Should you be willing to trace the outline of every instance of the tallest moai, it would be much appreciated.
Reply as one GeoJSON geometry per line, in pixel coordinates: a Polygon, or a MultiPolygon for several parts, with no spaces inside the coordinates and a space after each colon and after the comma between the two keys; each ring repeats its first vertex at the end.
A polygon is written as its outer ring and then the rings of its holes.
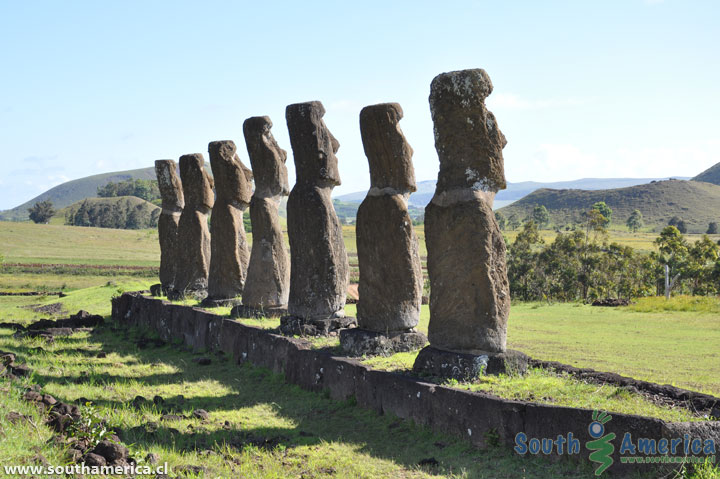
{"type": "Polygon", "coordinates": [[[425,227],[428,256],[427,266],[431,289],[429,335],[430,346],[419,355],[415,367],[443,374],[440,370],[455,362],[455,371],[466,370],[461,376],[471,376],[494,369],[507,363],[506,344],[507,321],[510,308],[510,295],[506,267],[504,240],[494,216],[492,206],[496,192],[506,187],[502,150],[507,143],[492,113],[486,109],[484,101],[494,88],[488,75],[482,68],[441,74],[433,79],[429,100],[434,127],[435,145],[441,163],[435,193],[425,212],[425,227]],[[454,359],[448,359],[448,352],[455,353],[454,359]]]}

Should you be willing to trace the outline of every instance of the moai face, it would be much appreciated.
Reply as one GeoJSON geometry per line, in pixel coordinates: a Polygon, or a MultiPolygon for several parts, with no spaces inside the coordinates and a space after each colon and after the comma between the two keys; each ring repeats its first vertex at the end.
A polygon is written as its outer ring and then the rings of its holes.
{"type": "Polygon", "coordinates": [[[204,168],[204,159],[202,154],[197,153],[195,154],[183,155],[180,159],[180,173],[185,200],[185,206],[208,213],[211,209],[214,203],[214,195],[212,189],[212,185],[204,168]]]}
{"type": "Polygon", "coordinates": [[[177,174],[176,163],[172,160],[155,160],[155,168],[158,186],[162,200],[162,209],[169,211],[181,211],[184,206],[184,198],[182,186],[180,179],[177,174]]]}
{"type": "Polygon", "coordinates": [[[335,155],[339,148],[339,143],[329,130],[322,119],[325,113],[322,103],[318,101],[307,102],[289,105],[286,109],[286,117],[296,168],[297,183],[325,187],[333,187],[341,184],[337,159],[335,155]]]}
{"type": "Polygon", "coordinates": [[[461,188],[468,188],[485,192],[494,193],[506,187],[502,150],[507,142],[499,128],[493,114],[486,109],[484,100],[493,91],[492,83],[487,73],[481,69],[473,69],[440,74],[432,81],[429,101],[434,124],[435,144],[440,161],[440,169],[437,188],[438,192],[461,188]]]}
{"type": "Polygon", "coordinates": [[[222,201],[233,205],[240,208],[245,208],[249,204],[252,193],[252,173],[248,181],[248,175],[244,166],[239,159],[236,153],[236,146],[233,141],[226,140],[224,141],[216,141],[209,143],[208,148],[217,196],[217,201],[222,201]]]}
{"type": "Polygon", "coordinates": [[[273,125],[268,116],[248,118],[242,125],[252,169],[255,175],[255,196],[260,197],[288,196],[289,192],[288,175],[286,166],[287,152],[280,147],[272,134],[271,129],[273,125]]]}
{"type": "Polygon", "coordinates": [[[388,188],[398,193],[407,193],[416,191],[415,177],[412,161],[413,150],[407,141],[399,125],[399,121],[403,118],[403,111],[398,103],[383,103],[363,108],[360,114],[360,126],[364,149],[366,155],[369,161],[372,187],[380,189],[388,188]]]}

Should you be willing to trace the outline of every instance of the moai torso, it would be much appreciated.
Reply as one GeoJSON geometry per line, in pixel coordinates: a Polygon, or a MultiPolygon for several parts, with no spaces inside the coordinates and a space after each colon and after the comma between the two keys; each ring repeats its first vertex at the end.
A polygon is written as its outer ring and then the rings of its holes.
{"type": "Polygon", "coordinates": [[[216,197],[211,220],[211,258],[208,285],[208,298],[214,300],[227,300],[239,296],[243,290],[250,255],[243,223],[243,212],[249,205],[252,192],[252,173],[242,163],[236,153],[236,145],[231,141],[213,141],[208,147],[215,185],[216,197]]]}
{"type": "Polygon", "coordinates": [[[278,215],[278,209],[281,198],[289,193],[287,169],[285,165],[287,154],[276,142],[271,132],[272,123],[268,117],[251,117],[244,122],[243,129],[249,156],[255,180],[255,188],[250,205],[250,214],[253,231],[253,242],[246,282],[243,294],[243,305],[258,309],[277,308],[286,308],[290,290],[290,260],[284,244],[283,235],[278,215]]]}
{"type": "Polygon", "coordinates": [[[493,114],[486,109],[484,100],[492,91],[492,84],[485,70],[476,69],[440,74],[433,80],[429,99],[434,126],[436,148],[441,163],[435,195],[425,211],[425,228],[430,286],[430,321],[428,338],[432,347],[457,352],[503,352],[506,347],[506,331],[510,305],[510,295],[505,262],[505,244],[492,210],[495,193],[506,187],[502,151],[506,143],[493,114]]]}
{"type": "Polygon", "coordinates": [[[288,212],[288,230],[291,252],[291,275],[288,314],[307,319],[322,319],[343,315],[348,283],[348,263],[342,236],[342,227],[336,214],[330,197],[332,189],[340,183],[336,154],[339,145],[322,120],[325,111],[320,101],[288,105],[286,112],[286,117],[296,169],[296,183],[289,196],[287,208],[288,212]]]}
{"type": "Polygon", "coordinates": [[[203,296],[207,290],[210,259],[210,235],[207,222],[208,215],[212,209],[214,202],[214,198],[211,182],[204,169],[204,159],[201,153],[181,156],[180,161],[180,173],[183,189],[185,204],[180,219],[178,229],[179,261],[176,272],[175,289],[178,295],[183,296],[187,293],[192,293],[198,296],[203,296]]]}
{"type": "Polygon", "coordinates": [[[178,243],[178,225],[184,205],[184,199],[181,181],[178,175],[175,160],[155,160],[155,170],[162,202],[162,210],[158,222],[158,232],[161,254],[159,278],[165,294],[174,287],[176,269],[179,258],[178,243]]]}
{"type": "Polygon", "coordinates": [[[360,114],[360,125],[364,149],[370,165],[371,188],[358,210],[356,232],[360,274],[357,312],[358,326],[362,328],[383,333],[409,330],[417,325],[421,306],[422,284],[422,271],[419,253],[419,245],[407,208],[408,196],[416,189],[412,159],[413,150],[407,142],[398,124],[403,115],[400,105],[395,103],[387,103],[365,107],[360,114]]]}

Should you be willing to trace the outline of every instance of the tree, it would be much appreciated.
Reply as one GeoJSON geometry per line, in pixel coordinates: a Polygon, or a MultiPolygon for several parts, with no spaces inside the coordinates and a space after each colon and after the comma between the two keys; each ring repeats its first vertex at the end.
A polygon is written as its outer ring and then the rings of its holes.
{"type": "Polygon", "coordinates": [[[497,211],[493,214],[495,214],[495,218],[497,222],[500,229],[503,230],[505,229],[507,223],[507,219],[506,218],[501,212],[497,211]]]}
{"type": "Polygon", "coordinates": [[[535,251],[536,247],[542,244],[543,240],[540,236],[537,226],[534,221],[530,220],[523,224],[523,227],[516,237],[508,252],[508,271],[510,287],[513,294],[526,300],[531,298],[534,293],[534,289],[532,282],[536,279],[535,270],[537,255],[535,251]]]}
{"type": "Polygon", "coordinates": [[[660,254],[658,258],[661,264],[665,265],[665,297],[669,297],[671,291],[676,284],[677,280],[686,275],[689,251],[689,247],[684,237],[677,227],[670,225],[662,230],[659,236],[654,242],[658,247],[660,254]],[[671,273],[676,275],[671,280],[670,276],[671,273]]]}
{"type": "Polygon", "coordinates": [[[56,212],[51,201],[46,200],[39,202],[35,203],[32,207],[29,208],[29,216],[31,220],[35,223],[46,223],[53,217],[56,212]]]}
{"type": "Polygon", "coordinates": [[[718,232],[718,223],[716,222],[710,222],[706,233],[709,234],[717,234],[718,232]]]}
{"type": "Polygon", "coordinates": [[[600,201],[595,203],[591,209],[600,213],[604,219],[604,222],[602,226],[607,227],[611,222],[612,210],[604,201],[600,201]]]}
{"type": "Polygon", "coordinates": [[[680,232],[684,234],[687,233],[687,227],[685,221],[681,218],[677,216],[674,216],[669,220],[668,224],[669,226],[673,226],[677,228],[680,232]]]}
{"type": "Polygon", "coordinates": [[[687,232],[687,226],[684,220],[681,219],[677,224],[677,229],[681,232],[679,233],[686,234],[687,232]]]}
{"type": "Polygon", "coordinates": [[[636,209],[631,214],[628,218],[626,225],[632,233],[636,233],[638,229],[642,228],[644,225],[643,216],[641,212],[636,209]]]}
{"type": "Polygon", "coordinates": [[[550,217],[548,211],[544,205],[538,205],[534,207],[532,215],[532,219],[537,225],[541,227],[546,225],[550,221],[550,217]]]}

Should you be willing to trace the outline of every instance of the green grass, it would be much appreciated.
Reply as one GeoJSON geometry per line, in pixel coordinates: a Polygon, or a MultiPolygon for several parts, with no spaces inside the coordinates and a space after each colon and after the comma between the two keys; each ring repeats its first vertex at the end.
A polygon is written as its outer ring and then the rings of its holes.
{"type": "Polygon", "coordinates": [[[48,316],[38,314],[26,307],[30,305],[46,305],[56,303],[62,304],[64,310],[72,314],[82,309],[94,314],[106,316],[111,312],[111,298],[124,292],[148,289],[154,281],[131,279],[106,281],[105,284],[68,292],[66,297],[60,298],[56,296],[10,296],[0,297],[0,321],[13,321],[25,323],[39,316],[48,316]]]}
{"type": "Polygon", "coordinates": [[[631,311],[640,312],[666,312],[675,311],[695,313],[720,313],[720,298],[709,296],[690,296],[682,295],[672,297],[667,301],[664,297],[649,297],[636,299],[627,309],[631,311]]]}
{"type": "Polygon", "coordinates": [[[52,291],[56,292],[61,290],[66,292],[105,284],[109,281],[117,283],[132,282],[156,283],[157,281],[150,278],[140,278],[132,276],[116,275],[111,276],[103,275],[61,275],[37,273],[24,273],[0,274],[0,291],[6,292],[11,291],[52,291]]]}
{"type": "Polygon", "coordinates": [[[25,222],[0,222],[0,252],[7,263],[69,263],[82,264],[155,266],[159,264],[159,247],[157,230],[122,230],[47,224],[41,225],[25,222]]]}
{"type": "MultiPolygon", "coordinates": [[[[504,398],[532,401],[549,404],[592,409],[601,408],[613,412],[644,415],[671,421],[690,421],[707,419],[695,416],[686,410],[660,407],[638,394],[633,394],[615,386],[600,386],[582,381],[568,375],[537,369],[524,376],[512,376],[488,377],[471,384],[458,384],[459,387],[473,390],[490,392],[504,398]]],[[[374,369],[411,374],[413,365],[418,352],[396,353],[389,357],[363,358],[363,362],[374,369]]],[[[323,349],[342,355],[338,337],[307,337],[314,349],[323,349]]],[[[276,329],[279,325],[278,318],[264,319],[238,319],[242,324],[265,329],[276,329]]],[[[425,305],[421,311],[421,323],[418,329],[426,333],[429,316],[429,308],[425,305]]],[[[347,315],[355,315],[355,305],[347,305],[345,309],[347,315]]],[[[218,314],[229,314],[219,308],[210,310],[218,314]]]]}
{"type": "MultiPolygon", "coordinates": [[[[557,361],[575,366],[617,373],[634,378],[688,389],[720,397],[720,377],[716,373],[720,368],[720,314],[720,300],[716,298],[699,298],[677,297],[666,303],[664,298],[649,298],[640,300],[633,306],[622,308],[605,308],[575,303],[516,303],[512,305],[508,326],[508,347],[522,351],[536,359],[557,361]]],[[[266,328],[277,328],[279,320],[264,319],[260,320],[241,320],[244,324],[266,328]]],[[[429,321],[429,306],[423,305],[418,330],[426,333],[429,321]]],[[[356,316],[356,305],[348,304],[345,308],[346,315],[356,316]]],[[[334,342],[318,341],[319,347],[334,347],[334,342]]]]}
{"type": "MultiPolygon", "coordinates": [[[[0,330],[0,350],[16,351],[36,371],[31,379],[62,400],[91,399],[103,417],[131,443],[140,457],[154,451],[173,466],[201,464],[219,477],[375,477],[408,478],[445,477],[590,477],[588,470],[571,463],[550,464],[541,460],[523,461],[504,448],[477,450],[464,443],[389,417],[381,417],[355,407],[351,402],[339,403],[285,384],[280,377],[247,365],[241,368],[214,355],[212,366],[200,366],[191,360],[197,356],[172,345],[156,349],[137,349],[136,340],[148,332],[111,331],[108,327],[94,334],[82,333],[50,343],[12,337],[12,330],[0,330]],[[164,412],[189,415],[194,408],[208,409],[212,417],[205,425],[192,418],[173,423],[159,420],[164,412]],[[167,400],[164,406],[132,407],[131,401],[138,394],[150,399],[158,394],[167,400]],[[441,469],[423,469],[416,464],[425,457],[436,457],[441,469]],[[267,439],[278,447],[268,449],[255,445],[267,439]],[[107,352],[107,358],[95,357],[100,350],[107,352]]],[[[591,306],[522,304],[512,306],[511,347],[518,347],[512,340],[526,340],[540,351],[535,353],[519,347],[535,357],[550,359],[574,358],[583,361],[593,346],[594,331],[587,329],[587,323],[617,323],[615,327],[639,322],[644,328],[661,318],[672,323],[686,321],[688,317],[702,317],[717,325],[716,315],[679,312],[647,313],[591,306]],[[568,314],[574,321],[555,323],[560,332],[541,334],[550,317],[561,318],[568,314]],[[546,340],[552,336],[565,339],[548,349],[546,340]],[[585,348],[572,347],[580,339],[585,348]]],[[[501,396],[578,407],[595,407],[679,420],[690,419],[685,412],[662,409],[614,387],[591,385],[544,371],[531,371],[529,376],[488,378],[473,384],[457,384],[453,386],[487,391],[501,396]]],[[[82,308],[100,314],[109,314],[109,298],[123,290],[144,289],[150,281],[126,281],[111,285],[103,285],[73,292],[68,297],[0,298],[0,317],[25,322],[37,315],[19,306],[61,301],[71,313],[82,308]]],[[[4,449],[0,441],[0,461],[33,462],[31,451],[35,442],[46,458],[59,458],[62,450],[39,442],[49,434],[40,423],[41,432],[35,436],[14,429],[11,434],[26,434],[31,445],[4,449]]],[[[367,360],[376,369],[395,370],[410,368],[416,353],[402,353],[389,358],[367,360]]],[[[672,345],[648,334],[635,337],[635,348],[653,347],[672,354],[672,345]]],[[[685,350],[681,365],[676,358],[674,368],[704,361],[707,351],[695,347],[685,350]]],[[[5,410],[16,410],[18,392],[3,385],[0,404],[5,410]]],[[[241,320],[253,326],[277,327],[278,319],[241,320]]],[[[657,360],[638,358],[626,363],[639,370],[657,360]]],[[[337,338],[318,340],[314,347],[327,348],[337,344],[337,338]]],[[[427,327],[428,309],[423,308],[421,330],[427,327]]],[[[712,386],[717,379],[709,375],[700,382],[712,386]]],[[[218,308],[213,311],[227,315],[230,308],[218,308]]],[[[347,314],[354,314],[355,305],[347,305],[347,314]]],[[[709,344],[718,344],[711,335],[709,344]]]]}
{"type": "Polygon", "coordinates": [[[604,308],[578,304],[519,303],[512,306],[508,329],[508,347],[520,350],[537,359],[553,360],[576,366],[617,373],[639,379],[668,384],[714,395],[720,395],[720,377],[717,373],[720,368],[720,315],[705,312],[680,311],[636,312],[627,308],[604,308]]]}
{"type": "MultiPolygon", "coordinates": [[[[141,458],[153,451],[172,468],[185,465],[201,465],[209,468],[205,477],[283,478],[287,477],[340,478],[517,478],[590,477],[592,466],[565,462],[553,464],[542,459],[524,460],[506,448],[475,449],[463,441],[437,434],[411,423],[357,408],[352,401],[341,402],[285,384],[281,377],[248,365],[238,367],[230,361],[214,357],[212,366],[199,366],[191,360],[197,356],[173,346],[139,350],[134,342],[148,332],[126,330],[115,332],[107,328],[93,334],[79,333],[51,344],[14,338],[9,330],[0,330],[0,349],[17,351],[35,371],[31,381],[43,385],[43,391],[65,401],[75,401],[82,398],[92,401],[99,414],[141,458]],[[189,416],[196,407],[210,412],[210,420],[185,419],[171,422],[160,419],[163,412],[189,416]],[[131,401],[138,395],[151,399],[158,394],[165,403],[134,408],[131,401]],[[422,468],[417,463],[431,456],[441,463],[438,468],[422,468]],[[104,359],[95,357],[100,350],[108,354],[104,359]],[[44,350],[39,353],[29,351],[39,346],[44,350]]],[[[46,443],[49,434],[44,428],[37,438],[25,430],[12,432],[14,438],[23,434],[28,438],[20,447],[0,447],[0,463],[33,463],[32,447],[46,443]]],[[[17,391],[11,391],[0,397],[0,403],[5,410],[18,410],[17,391]]],[[[61,447],[44,452],[52,463],[60,463],[61,447]]]]}

